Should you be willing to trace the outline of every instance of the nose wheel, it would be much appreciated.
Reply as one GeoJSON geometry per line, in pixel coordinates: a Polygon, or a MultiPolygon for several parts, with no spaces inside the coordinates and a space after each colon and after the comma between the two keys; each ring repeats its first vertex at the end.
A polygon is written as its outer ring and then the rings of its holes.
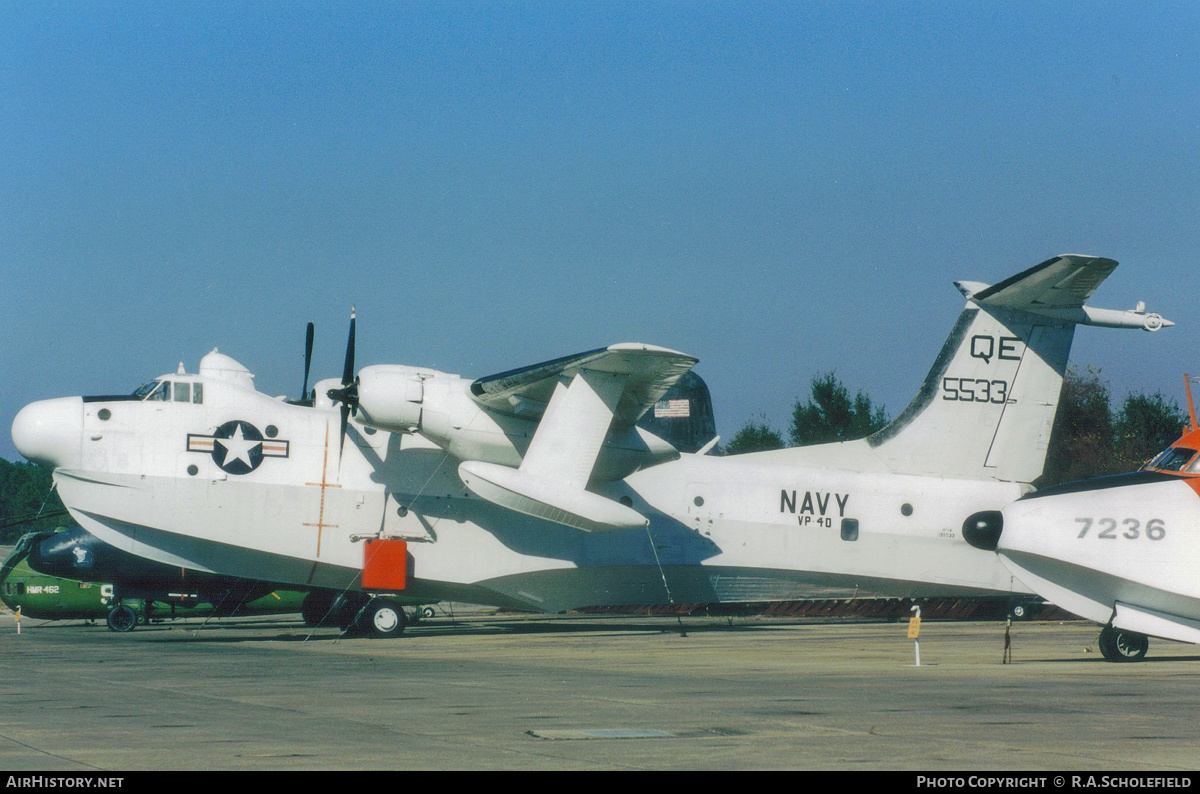
{"type": "Polygon", "coordinates": [[[1131,662],[1140,661],[1144,659],[1148,649],[1148,638],[1144,635],[1133,632],[1117,629],[1110,625],[1103,628],[1099,637],[1099,649],[1106,660],[1113,662],[1131,662]]]}

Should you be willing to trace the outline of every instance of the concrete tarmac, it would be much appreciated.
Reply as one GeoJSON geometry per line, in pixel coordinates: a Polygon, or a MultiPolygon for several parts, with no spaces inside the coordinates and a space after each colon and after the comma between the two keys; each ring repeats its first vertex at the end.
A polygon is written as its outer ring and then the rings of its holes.
{"type": "Polygon", "coordinates": [[[1082,622],[1013,624],[1013,664],[1002,664],[1003,623],[922,623],[920,668],[904,623],[851,624],[768,618],[682,618],[645,617],[511,616],[478,609],[426,621],[396,641],[341,637],[334,629],[311,630],[291,618],[196,620],[150,626],[119,636],[100,626],[25,620],[19,637],[11,615],[0,616],[0,769],[53,771],[382,769],[505,770],[677,769],[966,770],[1191,770],[1200,765],[1200,648],[1153,640],[1147,662],[1107,664],[1096,650],[1097,626],[1082,622]]]}

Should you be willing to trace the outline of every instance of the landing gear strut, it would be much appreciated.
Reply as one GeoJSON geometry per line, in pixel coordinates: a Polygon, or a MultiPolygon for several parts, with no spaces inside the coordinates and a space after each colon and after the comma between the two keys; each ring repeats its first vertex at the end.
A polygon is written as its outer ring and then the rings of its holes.
{"type": "Polygon", "coordinates": [[[1115,628],[1110,625],[1103,628],[1099,637],[1099,649],[1106,660],[1114,662],[1132,662],[1144,660],[1148,647],[1148,638],[1144,635],[1115,628]]]}

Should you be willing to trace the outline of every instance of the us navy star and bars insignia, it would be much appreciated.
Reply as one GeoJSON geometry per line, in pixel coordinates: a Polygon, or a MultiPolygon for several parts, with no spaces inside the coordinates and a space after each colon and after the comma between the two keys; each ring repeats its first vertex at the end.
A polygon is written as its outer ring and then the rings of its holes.
{"type": "Polygon", "coordinates": [[[235,475],[246,474],[257,469],[265,457],[289,457],[289,441],[264,438],[261,432],[252,424],[239,420],[233,420],[220,425],[212,435],[187,434],[187,451],[192,452],[210,453],[216,465],[226,472],[235,475]]]}

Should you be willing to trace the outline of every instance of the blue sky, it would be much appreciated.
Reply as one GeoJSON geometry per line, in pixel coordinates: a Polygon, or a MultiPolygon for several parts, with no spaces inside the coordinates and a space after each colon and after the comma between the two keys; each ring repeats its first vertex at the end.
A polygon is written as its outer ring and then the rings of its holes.
{"type": "Polygon", "coordinates": [[[713,394],[719,430],[727,441],[745,421],[764,419],[782,430],[813,376],[831,370],[897,414],[913,395],[963,304],[953,280],[996,281],[1062,252],[1101,254],[1123,262],[1091,302],[1120,309],[1142,300],[1180,325],[1157,334],[1082,328],[1072,361],[1099,368],[1115,394],[1158,390],[1181,400],[1181,372],[1198,369],[1200,204],[1200,7],[1194,4],[883,2],[262,3],[12,2],[0,2],[0,403],[0,457],[18,458],[6,428],[23,403],[58,395],[123,392],[217,347],[248,365],[264,392],[299,393],[305,322],[317,323],[315,377],[340,373],[349,305],[358,305],[358,363],[411,363],[476,377],[618,341],[646,341],[694,354],[713,394]]]}

